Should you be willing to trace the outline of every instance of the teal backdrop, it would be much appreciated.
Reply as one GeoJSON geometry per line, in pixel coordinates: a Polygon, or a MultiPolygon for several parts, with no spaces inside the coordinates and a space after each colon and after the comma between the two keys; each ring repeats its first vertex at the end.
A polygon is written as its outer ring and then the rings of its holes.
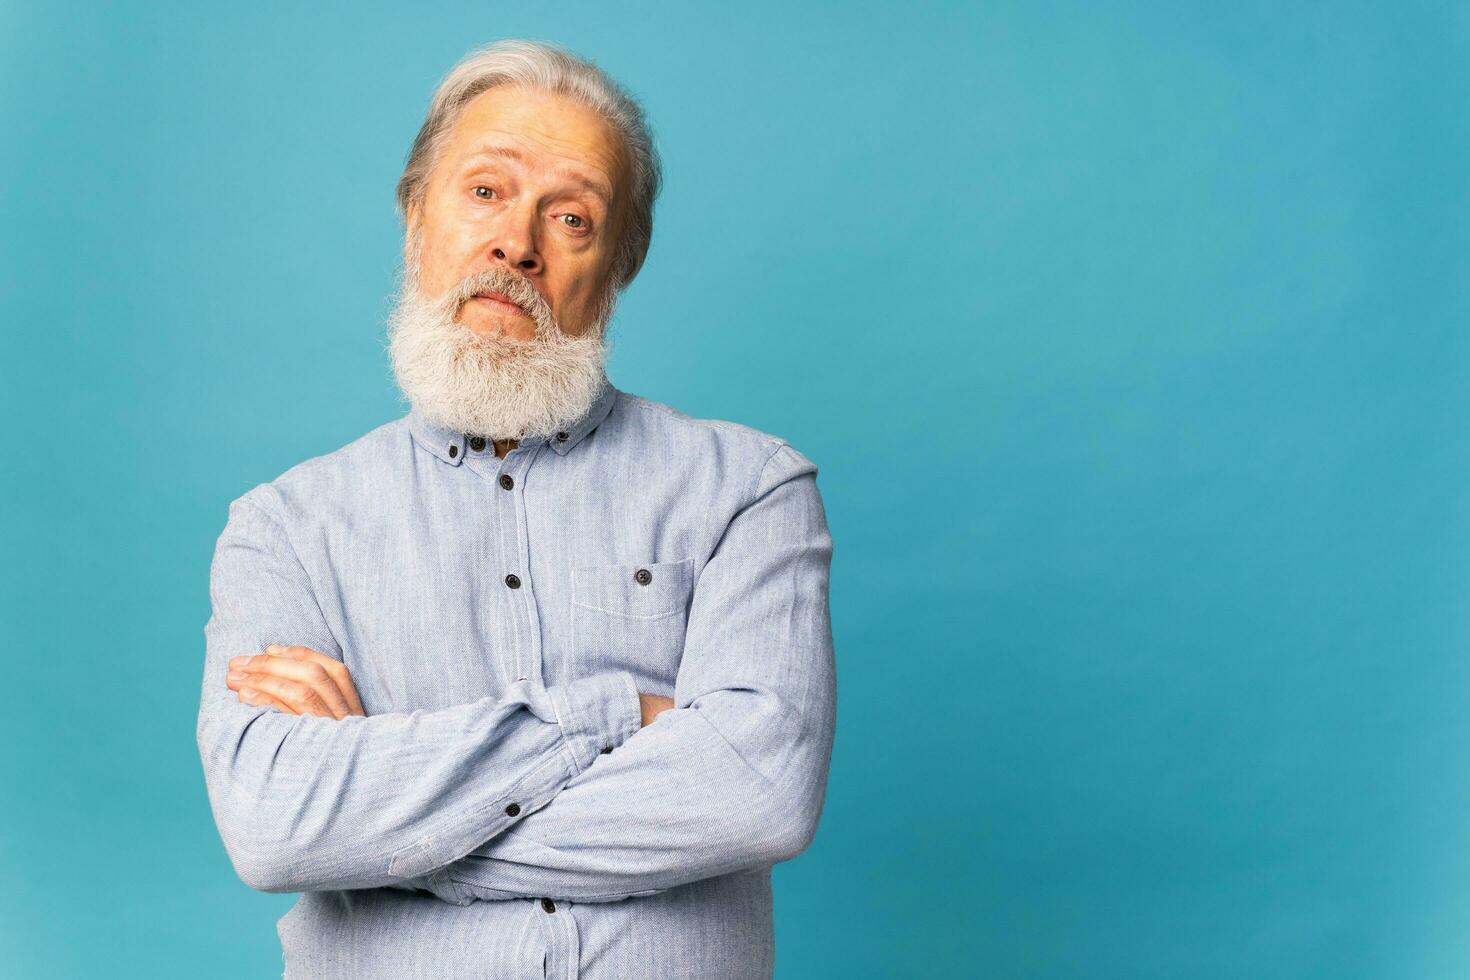
{"type": "Polygon", "coordinates": [[[668,173],[649,261],[619,310],[611,374],[619,386],[701,416],[735,420],[782,435],[817,462],[835,545],[831,596],[839,669],[838,733],[822,827],[811,849],[776,871],[778,978],[1449,978],[1470,976],[1470,118],[1470,10],[1464,3],[479,4],[0,3],[0,411],[4,671],[0,675],[0,976],[254,978],[280,974],[275,922],[295,897],[252,892],[233,873],[210,815],[194,736],[211,554],[232,498],[403,413],[384,352],[384,322],[401,253],[392,190],[434,84],[466,50],[502,36],[552,39],[599,62],[647,104],[668,173]]]}

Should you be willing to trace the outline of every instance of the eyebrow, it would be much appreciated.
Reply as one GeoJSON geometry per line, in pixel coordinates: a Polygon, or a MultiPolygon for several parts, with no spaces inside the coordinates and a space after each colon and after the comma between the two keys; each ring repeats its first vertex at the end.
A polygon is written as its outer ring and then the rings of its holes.
{"type": "MultiPolygon", "coordinates": [[[[605,203],[611,201],[611,193],[604,183],[592,179],[572,168],[562,166],[553,171],[559,176],[565,177],[602,198],[605,203]]],[[[527,163],[525,154],[514,146],[490,144],[481,147],[471,154],[468,160],[485,157],[510,159],[523,164],[527,163]]]]}

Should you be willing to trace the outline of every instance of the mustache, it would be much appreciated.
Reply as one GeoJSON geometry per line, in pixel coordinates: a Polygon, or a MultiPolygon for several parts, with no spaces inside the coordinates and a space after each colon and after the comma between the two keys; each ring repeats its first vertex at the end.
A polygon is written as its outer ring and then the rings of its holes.
{"type": "Polygon", "coordinates": [[[491,267],[469,275],[456,283],[444,299],[457,310],[472,298],[482,293],[500,293],[508,298],[534,319],[551,318],[552,312],[546,301],[527,278],[498,267],[491,267]]]}
{"type": "MultiPolygon", "coordinates": [[[[399,284],[398,295],[402,301],[415,304],[431,315],[448,329],[456,325],[460,312],[468,301],[482,293],[499,293],[519,307],[535,324],[536,344],[564,343],[573,341],[561,328],[560,320],[529,278],[498,265],[493,265],[470,274],[435,294],[427,294],[421,287],[421,243],[416,234],[407,239],[408,251],[399,284]]],[[[575,339],[596,339],[605,342],[606,329],[618,304],[619,290],[606,286],[597,302],[591,330],[584,336],[575,339]]],[[[491,339],[481,338],[482,343],[490,345],[491,339]]]]}

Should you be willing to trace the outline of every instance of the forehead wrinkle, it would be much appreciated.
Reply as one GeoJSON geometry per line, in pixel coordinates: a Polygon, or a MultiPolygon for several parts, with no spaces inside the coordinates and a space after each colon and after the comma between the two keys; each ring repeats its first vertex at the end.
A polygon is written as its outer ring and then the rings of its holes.
{"type": "MultiPolygon", "coordinates": [[[[611,201],[611,191],[602,182],[594,180],[566,165],[558,165],[552,170],[555,174],[570,180],[601,197],[606,201],[611,201]]],[[[474,151],[467,157],[467,161],[482,158],[501,158],[513,160],[524,165],[527,161],[526,154],[517,147],[503,144],[487,144],[474,151]]]]}

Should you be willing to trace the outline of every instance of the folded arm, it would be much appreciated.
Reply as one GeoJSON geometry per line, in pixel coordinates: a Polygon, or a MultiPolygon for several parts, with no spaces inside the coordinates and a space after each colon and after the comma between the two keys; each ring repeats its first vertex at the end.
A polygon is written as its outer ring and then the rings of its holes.
{"type": "Polygon", "coordinates": [[[431,890],[451,903],[539,896],[585,901],[608,901],[652,893],[711,876],[773,864],[799,854],[812,840],[823,803],[835,722],[835,673],[828,604],[831,543],[812,463],[784,444],[767,462],[753,489],[750,502],[732,519],[696,584],[672,709],[569,781],[552,802],[449,865],[431,890]]]}
{"type": "Polygon", "coordinates": [[[640,700],[630,673],[615,670],[549,688],[519,680],[501,695],[440,710],[340,718],[292,714],[241,702],[225,682],[228,661],[237,655],[256,654],[272,643],[304,645],[338,658],[343,656],[314,599],[311,584],[280,525],[262,505],[244,497],[232,503],[210,567],[211,617],[205,627],[206,653],[197,735],[209,800],[228,855],[241,878],[254,889],[278,892],[387,886],[440,891],[447,864],[543,807],[608,746],[617,746],[640,728],[640,700]]]}

